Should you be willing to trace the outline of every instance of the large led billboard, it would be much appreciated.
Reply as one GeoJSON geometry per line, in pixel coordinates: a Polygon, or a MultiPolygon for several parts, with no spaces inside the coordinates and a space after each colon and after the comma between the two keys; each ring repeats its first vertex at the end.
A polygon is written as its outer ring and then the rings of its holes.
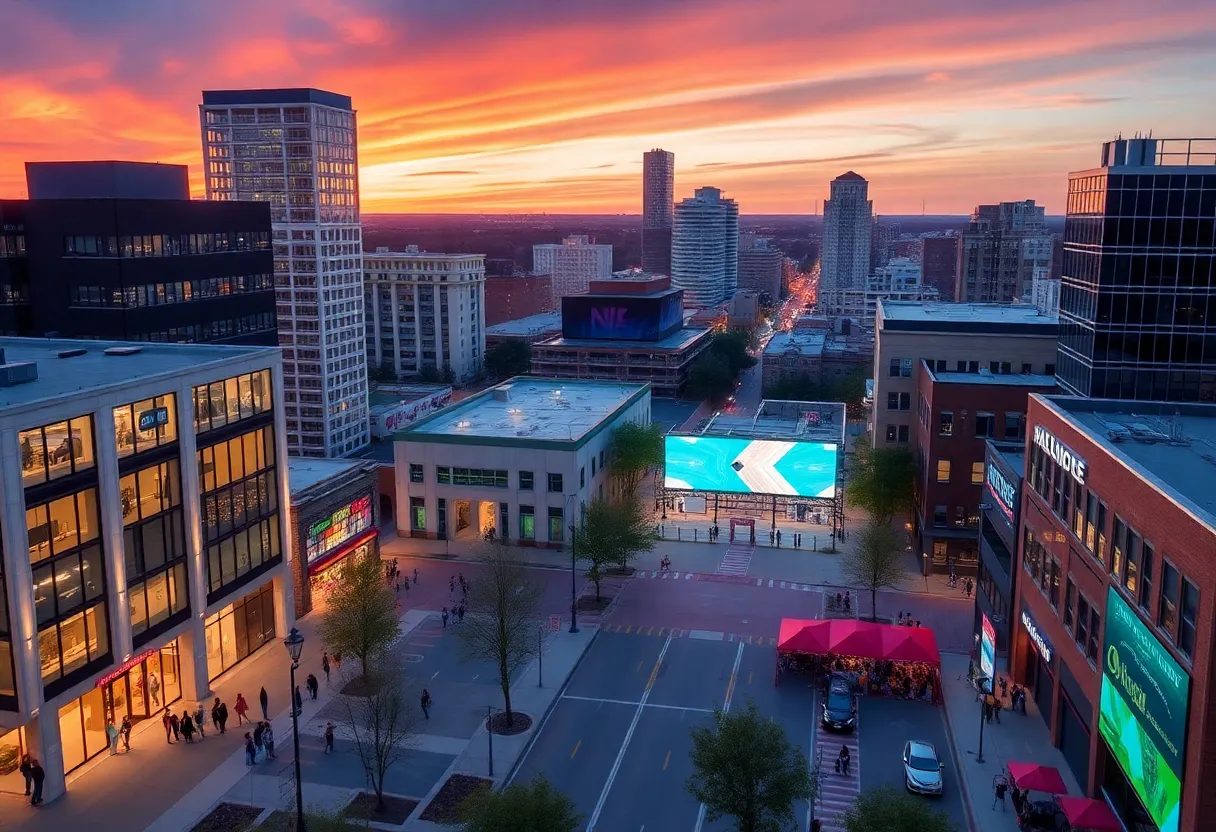
{"type": "Polygon", "coordinates": [[[672,290],[659,295],[575,295],[562,297],[562,325],[563,337],[569,339],[595,339],[657,341],[678,330],[683,324],[682,290],[672,290]]]}
{"type": "Polygon", "coordinates": [[[796,496],[812,498],[834,498],[836,491],[837,461],[838,446],[834,443],[757,440],[729,437],[666,435],[665,440],[665,485],[669,489],[796,496]]]}
{"type": "Polygon", "coordinates": [[[1190,686],[1190,678],[1112,586],[1108,590],[1104,643],[1099,730],[1139,798],[1161,832],[1178,832],[1190,686]]]}

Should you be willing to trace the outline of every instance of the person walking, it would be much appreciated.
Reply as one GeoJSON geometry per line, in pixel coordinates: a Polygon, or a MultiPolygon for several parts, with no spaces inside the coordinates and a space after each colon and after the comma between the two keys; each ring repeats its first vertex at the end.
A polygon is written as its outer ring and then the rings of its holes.
{"type": "Polygon", "coordinates": [[[149,673],[148,680],[148,689],[153,707],[159,708],[160,704],[159,696],[160,688],[160,683],[155,673],[149,673]]]}
{"type": "Polygon", "coordinates": [[[119,736],[119,732],[112,720],[107,720],[105,731],[107,738],[109,752],[111,756],[118,754],[117,748],[119,736]]]}
{"type": "Polygon", "coordinates": [[[419,576],[417,568],[413,568],[413,582],[414,586],[417,586],[419,578],[419,576]]]}
{"type": "Polygon", "coordinates": [[[170,714],[170,723],[175,741],[180,740],[181,736],[180,730],[181,728],[181,723],[179,717],[175,714],[170,714]]]}
{"type": "Polygon", "coordinates": [[[449,582],[449,597],[452,598],[455,592],[456,580],[455,576],[451,576],[449,582]]]}
{"type": "Polygon", "coordinates": [[[445,606],[443,606],[441,615],[443,628],[446,629],[447,627],[449,615],[448,608],[445,606]]]}
{"type": "Polygon", "coordinates": [[[324,753],[327,754],[333,751],[334,747],[334,724],[331,722],[327,722],[324,733],[324,753]]]}
{"type": "Polygon", "coordinates": [[[324,652],[322,658],[322,669],[327,681],[328,686],[330,683],[330,672],[331,670],[329,657],[327,652],[324,652]]]}
{"type": "Polygon", "coordinates": [[[262,740],[268,759],[276,759],[274,744],[275,740],[273,730],[271,725],[267,723],[263,732],[262,740]]]}
{"type": "Polygon", "coordinates": [[[247,714],[249,707],[242,694],[238,693],[234,707],[238,720],[238,727],[247,722],[252,722],[248,719],[247,714]]]}
{"type": "Polygon", "coordinates": [[[994,791],[994,797],[991,809],[994,811],[998,803],[1001,805],[1002,811],[1006,811],[1005,796],[1008,789],[1007,784],[1003,778],[999,778],[996,783],[994,791]]]}
{"type": "Polygon", "coordinates": [[[259,692],[259,700],[263,716],[263,720],[268,720],[268,695],[264,685],[259,692]]]}
{"type": "Polygon", "coordinates": [[[315,675],[310,673],[306,678],[306,687],[309,692],[311,699],[315,701],[318,696],[319,684],[315,675]]]}
{"type": "Polygon", "coordinates": [[[226,733],[225,726],[227,719],[227,707],[220,701],[219,697],[215,697],[211,713],[213,723],[218,727],[220,734],[226,733]]]}
{"type": "Polygon", "coordinates": [[[119,730],[124,747],[125,752],[130,752],[130,736],[132,729],[132,724],[129,715],[124,715],[119,730]]]}
{"type": "Polygon", "coordinates": [[[255,752],[254,755],[254,762],[256,762],[263,748],[265,727],[265,722],[258,722],[253,732],[253,740],[255,752]]]}
{"type": "Polygon", "coordinates": [[[25,787],[25,796],[30,796],[31,792],[32,778],[31,773],[32,765],[31,756],[27,753],[22,756],[19,769],[24,779],[25,787]]]}
{"type": "Polygon", "coordinates": [[[462,602],[457,609],[457,618],[458,622],[463,622],[463,617],[464,619],[466,608],[462,602]]]}
{"type": "Polygon", "coordinates": [[[424,714],[424,717],[429,720],[429,710],[431,706],[432,700],[428,690],[424,688],[421,694],[420,701],[421,708],[424,714]]]}
{"type": "Polygon", "coordinates": [[[162,722],[165,729],[167,744],[173,744],[172,717],[167,708],[162,717],[162,722]]]}
{"type": "Polygon", "coordinates": [[[1001,677],[1000,682],[1001,695],[1002,699],[1007,698],[1008,694],[1007,685],[1008,687],[1008,682],[1007,677],[1001,677]]]}
{"type": "Polygon", "coordinates": [[[201,702],[198,705],[194,714],[194,721],[201,740],[205,738],[205,724],[206,710],[201,702]]]}
{"type": "Polygon", "coordinates": [[[31,758],[30,775],[32,783],[32,792],[30,804],[34,806],[41,805],[43,798],[43,788],[45,777],[45,772],[40,763],[36,758],[31,758]]]}
{"type": "Polygon", "coordinates": [[[256,759],[256,747],[251,733],[246,732],[244,736],[245,740],[246,762],[247,766],[254,766],[256,759]]]}
{"type": "Polygon", "coordinates": [[[181,720],[181,729],[182,733],[185,738],[187,743],[193,743],[193,738],[195,731],[193,719],[189,713],[184,711],[181,720]]]}

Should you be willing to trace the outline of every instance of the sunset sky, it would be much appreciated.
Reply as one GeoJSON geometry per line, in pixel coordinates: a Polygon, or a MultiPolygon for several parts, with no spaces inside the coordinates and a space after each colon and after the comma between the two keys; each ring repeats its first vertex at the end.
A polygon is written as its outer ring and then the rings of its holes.
{"type": "Polygon", "coordinates": [[[1211,0],[865,0],[206,0],[4,0],[0,44],[0,197],[24,198],[24,161],[109,158],[189,164],[196,194],[202,194],[198,110],[201,89],[312,86],[352,95],[359,119],[362,207],[365,212],[639,212],[641,153],[655,146],[675,151],[677,200],[703,185],[718,186],[739,201],[743,213],[812,213],[835,175],[852,168],[869,179],[877,213],[962,213],[980,202],[1033,198],[1060,214],[1068,171],[1096,166],[1102,140],[1149,129],[1158,137],[1216,135],[1216,3],[1211,0]]]}

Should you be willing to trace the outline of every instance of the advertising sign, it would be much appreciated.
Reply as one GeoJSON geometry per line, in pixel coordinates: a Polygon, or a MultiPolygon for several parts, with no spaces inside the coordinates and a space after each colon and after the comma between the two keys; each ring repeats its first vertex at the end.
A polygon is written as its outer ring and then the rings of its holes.
{"type": "Polygon", "coordinates": [[[406,428],[409,424],[438,410],[450,403],[453,391],[449,388],[441,392],[437,392],[411,401],[404,401],[388,407],[375,407],[370,414],[371,431],[373,438],[380,439],[387,438],[397,431],[406,428]]]}
{"type": "Polygon", "coordinates": [[[327,554],[345,542],[370,529],[372,524],[371,495],[364,495],[350,504],[339,509],[330,516],[315,523],[308,529],[306,540],[306,559],[309,564],[327,554]]]}
{"type": "Polygon", "coordinates": [[[987,615],[982,613],[981,618],[982,627],[980,657],[980,670],[987,680],[984,684],[985,692],[991,693],[993,689],[993,681],[995,677],[995,643],[996,637],[995,630],[987,615]]]}
{"type": "Polygon", "coordinates": [[[167,424],[169,419],[169,411],[167,407],[158,407],[142,412],[138,415],[138,431],[145,432],[167,424]]]}
{"type": "Polygon", "coordinates": [[[1016,488],[993,463],[990,455],[987,461],[986,487],[1004,516],[1010,523],[1014,523],[1018,497],[1016,488]]]}
{"type": "Polygon", "coordinates": [[[1178,832],[1190,687],[1191,679],[1112,586],[1108,590],[1104,639],[1099,730],[1149,814],[1162,832],[1178,832]]]}
{"type": "Polygon", "coordinates": [[[1045,662],[1050,664],[1054,654],[1052,645],[1038,628],[1033,618],[1027,610],[1023,609],[1020,616],[1022,625],[1026,630],[1029,637],[1036,647],[1045,662]]]}
{"type": "Polygon", "coordinates": [[[1075,481],[1082,485],[1086,484],[1087,462],[1040,425],[1036,425],[1033,434],[1034,444],[1041,449],[1061,467],[1068,471],[1075,481]]]}
{"type": "Polygon", "coordinates": [[[562,319],[563,337],[568,339],[625,340],[657,341],[678,330],[683,324],[682,291],[678,290],[657,296],[597,295],[575,295],[562,297],[562,319]]]}
{"type": "Polygon", "coordinates": [[[665,486],[670,489],[730,493],[796,496],[812,498],[834,498],[836,491],[838,445],[833,443],[795,442],[722,437],[669,435],[665,436],[665,486]]]}

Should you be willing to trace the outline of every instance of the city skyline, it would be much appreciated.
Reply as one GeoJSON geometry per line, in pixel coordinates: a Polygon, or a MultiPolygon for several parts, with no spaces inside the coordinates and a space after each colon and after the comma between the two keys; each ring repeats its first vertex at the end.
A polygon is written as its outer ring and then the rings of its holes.
{"type": "Polygon", "coordinates": [[[872,182],[877,214],[965,213],[977,204],[1032,197],[1055,215],[1063,213],[1068,171],[1096,166],[1095,146],[1117,134],[1205,135],[1216,114],[1216,82],[1201,67],[1216,38],[1216,6],[1193,0],[1160,3],[1149,16],[1133,2],[1024,4],[1015,9],[979,10],[937,0],[865,10],[774,0],[742,7],[727,3],[588,2],[554,16],[532,0],[481,0],[454,8],[408,4],[403,11],[383,0],[234,6],[232,0],[163,5],[133,1],[104,11],[78,0],[13,5],[0,59],[0,197],[23,198],[23,161],[101,158],[189,164],[194,196],[203,194],[196,106],[200,90],[311,86],[352,95],[360,120],[361,188],[364,212],[637,212],[643,150],[663,146],[678,157],[676,202],[704,184],[722,187],[754,213],[814,213],[833,177],[852,167],[872,182]],[[797,18],[814,18],[813,43],[797,18]]]}

